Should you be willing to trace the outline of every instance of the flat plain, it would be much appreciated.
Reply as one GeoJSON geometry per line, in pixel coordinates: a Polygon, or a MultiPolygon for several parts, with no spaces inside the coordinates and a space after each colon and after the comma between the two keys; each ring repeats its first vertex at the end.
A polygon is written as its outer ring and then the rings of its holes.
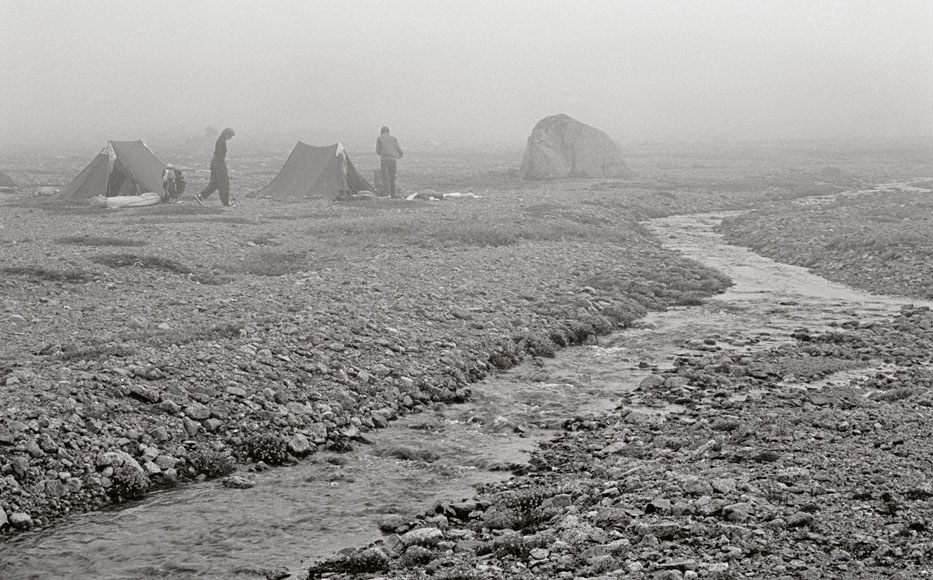
{"type": "MultiPolygon", "coordinates": [[[[120,210],[55,205],[30,193],[40,186],[62,187],[88,160],[35,154],[7,157],[1,165],[24,186],[0,205],[0,317],[6,330],[0,351],[0,525],[5,535],[54,524],[64,514],[139,499],[151,492],[264,464],[284,465],[321,450],[337,450],[398,416],[469,398],[469,384],[501,369],[627,328],[650,311],[700,303],[730,286],[728,278],[665,247],[640,223],[643,219],[687,213],[744,210],[721,227],[729,241],[857,287],[893,295],[933,299],[930,245],[931,144],[920,141],[850,144],[832,142],[642,145],[628,151],[634,178],[528,183],[517,178],[521,151],[411,152],[400,166],[403,190],[472,193],[477,197],[434,202],[374,199],[280,203],[243,197],[272,179],[289,148],[237,149],[231,144],[234,208],[199,207],[189,198],[207,179],[197,151],[162,157],[188,167],[189,195],[179,204],[120,210]]],[[[568,425],[568,435],[540,453],[534,470],[490,491],[469,511],[447,508],[445,525],[417,517],[383,544],[322,563],[311,574],[418,577],[427,571],[445,578],[695,577],[882,578],[902,570],[916,578],[933,557],[928,531],[933,522],[929,478],[898,484],[873,479],[865,450],[909,449],[911,463],[931,462],[929,356],[933,315],[916,309],[880,326],[818,336],[802,333],[793,355],[778,350],[754,360],[702,359],[683,364],[651,391],[632,394],[639,404],[686,404],[684,417],[663,424],[626,422],[626,410],[568,425]],[[737,405],[716,392],[771,384],[769,369],[794,357],[793,375],[817,377],[857,362],[889,358],[903,363],[903,374],[863,386],[885,394],[861,399],[838,393],[815,402],[781,394],[737,405]],[[834,495],[825,490],[844,482],[822,479],[814,440],[838,444],[861,486],[834,495]],[[880,539],[846,537],[844,525],[854,501],[884,533],[880,539]],[[695,465],[697,481],[673,484],[667,476],[678,461],[695,465]],[[620,454],[639,468],[603,461],[621,438],[639,442],[620,454]],[[768,475],[768,486],[751,484],[786,455],[798,462],[768,475]],[[710,455],[734,468],[728,475],[703,469],[710,455]]],[[[353,161],[371,175],[375,160],[364,155],[353,161]]]]}

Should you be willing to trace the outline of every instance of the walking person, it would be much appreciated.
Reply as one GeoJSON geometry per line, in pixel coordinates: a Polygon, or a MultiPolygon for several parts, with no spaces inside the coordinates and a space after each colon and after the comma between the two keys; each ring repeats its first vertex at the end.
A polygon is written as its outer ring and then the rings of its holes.
{"type": "Polygon", "coordinates": [[[382,178],[383,188],[388,187],[391,198],[397,198],[396,184],[397,168],[397,162],[403,155],[402,150],[398,143],[397,139],[390,135],[389,127],[383,126],[381,129],[381,133],[376,142],[376,151],[380,158],[380,169],[382,178]]]}
{"type": "Polygon", "coordinates": [[[197,194],[196,200],[199,205],[204,205],[205,200],[215,191],[217,191],[221,200],[223,206],[230,206],[235,205],[229,200],[230,187],[229,176],[226,163],[227,145],[227,141],[235,135],[233,128],[225,128],[221,133],[216,142],[213,156],[210,165],[210,180],[203,190],[197,194]]]}

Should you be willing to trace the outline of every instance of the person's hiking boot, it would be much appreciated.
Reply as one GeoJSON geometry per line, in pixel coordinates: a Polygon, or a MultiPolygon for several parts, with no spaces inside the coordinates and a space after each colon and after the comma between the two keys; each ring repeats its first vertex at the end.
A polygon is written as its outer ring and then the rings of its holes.
{"type": "Polygon", "coordinates": [[[225,208],[226,207],[236,207],[236,206],[235,202],[232,202],[231,200],[231,202],[223,204],[225,208]]]}

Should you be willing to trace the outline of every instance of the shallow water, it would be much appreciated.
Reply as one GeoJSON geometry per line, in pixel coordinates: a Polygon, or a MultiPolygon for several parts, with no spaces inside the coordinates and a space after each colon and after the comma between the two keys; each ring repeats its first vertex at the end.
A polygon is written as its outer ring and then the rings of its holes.
{"type": "Polygon", "coordinates": [[[329,556],[342,547],[362,545],[379,537],[377,521],[391,514],[410,514],[430,509],[435,502],[471,497],[474,485],[507,477],[506,465],[525,462],[537,441],[550,437],[566,418],[613,408],[618,393],[635,387],[650,371],[669,366],[673,356],[691,346],[752,351],[790,340],[790,332],[802,326],[817,332],[839,322],[888,318],[904,304],[923,304],[918,301],[877,296],[821,279],[798,267],[779,264],[740,248],[725,245],[713,230],[725,213],[667,217],[647,224],[665,244],[732,277],[736,285],[702,305],[649,314],[633,328],[602,339],[599,345],[568,349],[539,364],[529,362],[473,387],[474,401],[403,418],[385,429],[366,434],[373,440],[344,455],[320,454],[298,466],[252,475],[258,485],[248,490],[230,490],[212,482],[156,494],[140,503],[121,509],[74,516],[53,530],[27,534],[0,546],[0,578],[11,580],[31,578],[106,579],[262,577],[263,569],[284,566],[296,574],[314,559],[329,556]]]}

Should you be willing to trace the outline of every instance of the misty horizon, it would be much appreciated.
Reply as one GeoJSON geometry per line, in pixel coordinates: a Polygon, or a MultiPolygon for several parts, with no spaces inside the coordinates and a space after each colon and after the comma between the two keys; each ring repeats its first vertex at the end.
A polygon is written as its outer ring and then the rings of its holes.
{"type": "Polygon", "coordinates": [[[264,5],[252,2],[97,2],[89,4],[0,0],[7,32],[0,40],[0,58],[7,81],[0,93],[0,148],[99,146],[108,139],[181,142],[202,135],[205,126],[236,128],[238,141],[344,143],[369,147],[384,124],[403,142],[426,147],[489,146],[522,148],[537,120],[560,112],[601,130],[620,143],[650,142],[839,139],[882,139],[933,135],[933,3],[853,1],[757,3],[699,1],[447,3],[417,1],[349,2],[338,5],[288,1],[264,5]]]}

